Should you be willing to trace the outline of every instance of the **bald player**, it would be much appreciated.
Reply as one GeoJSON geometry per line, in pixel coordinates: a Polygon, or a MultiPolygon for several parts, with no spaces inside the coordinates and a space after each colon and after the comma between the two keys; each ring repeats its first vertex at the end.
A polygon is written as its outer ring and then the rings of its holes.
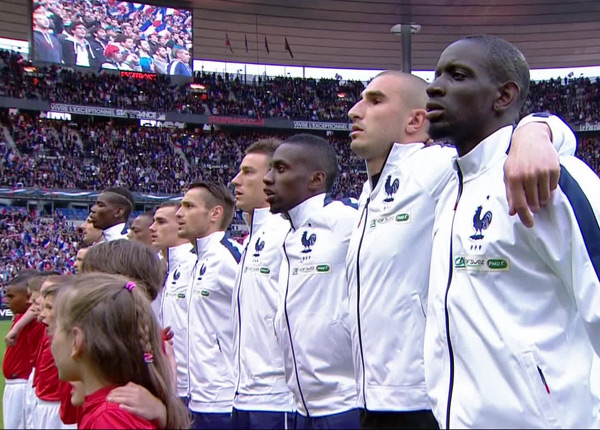
{"type": "Polygon", "coordinates": [[[90,217],[94,227],[102,230],[102,236],[105,241],[109,241],[127,238],[127,223],[130,214],[134,208],[134,200],[130,191],[123,187],[106,188],[98,197],[95,203],[91,209],[90,217]]]}

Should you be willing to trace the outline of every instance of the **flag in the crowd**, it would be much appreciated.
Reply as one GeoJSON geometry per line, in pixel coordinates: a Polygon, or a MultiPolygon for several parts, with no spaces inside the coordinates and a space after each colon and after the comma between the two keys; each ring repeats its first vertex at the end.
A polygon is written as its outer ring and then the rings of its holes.
{"type": "Polygon", "coordinates": [[[289,44],[287,40],[287,37],[285,37],[285,50],[288,51],[292,59],[294,56],[292,52],[289,44]]]}
{"type": "Polygon", "coordinates": [[[270,54],[269,46],[268,45],[267,38],[265,35],[265,48],[268,54],[270,54]]]}
{"type": "Polygon", "coordinates": [[[226,47],[228,47],[232,54],[233,53],[235,52],[233,51],[231,43],[228,36],[228,33],[226,33],[226,39],[225,43],[226,47]]]}
{"type": "Polygon", "coordinates": [[[245,33],[245,49],[248,54],[248,45],[247,36],[245,33]]]}

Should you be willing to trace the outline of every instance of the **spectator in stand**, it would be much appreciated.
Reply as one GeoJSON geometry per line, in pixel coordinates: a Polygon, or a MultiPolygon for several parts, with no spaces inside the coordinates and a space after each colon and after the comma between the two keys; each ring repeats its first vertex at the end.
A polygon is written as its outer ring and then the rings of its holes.
{"type": "Polygon", "coordinates": [[[153,58],[154,68],[155,66],[155,72],[161,74],[168,74],[168,70],[169,64],[167,48],[161,45],[157,45],[153,58]]]}
{"type": "Polygon", "coordinates": [[[177,46],[172,49],[172,53],[173,61],[169,64],[168,69],[168,74],[171,75],[192,76],[192,72],[189,65],[190,57],[190,53],[186,48],[177,46]]]}
{"type": "Polygon", "coordinates": [[[143,72],[150,73],[154,73],[154,67],[152,55],[152,50],[147,39],[143,38],[138,42],[138,47],[139,63],[143,72]]]}
{"type": "Polygon", "coordinates": [[[88,40],[91,50],[93,54],[91,66],[99,70],[106,61],[106,58],[104,54],[107,44],[106,40],[107,34],[103,26],[99,24],[91,29],[91,33],[92,37],[88,40]]]}
{"type": "Polygon", "coordinates": [[[87,29],[84,23],[80,21],[75,21],[70,27],[71,35],[67,36],[62,42],[62,46],[64,61],[65,65],[74,66],[90,67],[96,59],[90,44],[86,39],[87,33],[87,29]]]}
{"type": "Polygon", "coordinates": [[[38,61],[56,63],[62,63],[63,61],[62,45],[56,36],[50,31],[50,22],[43,9],[38,9],[33,13],[34,41],[34,59],[38,61]]]}
{"type": "Polygon", "coordinates": [[[122,68],[122,64],[123,56],[119,47],[111,44],[105,47],[104,53],[105,61],[101,67],[103,68],[117,70],[122,68]]]}

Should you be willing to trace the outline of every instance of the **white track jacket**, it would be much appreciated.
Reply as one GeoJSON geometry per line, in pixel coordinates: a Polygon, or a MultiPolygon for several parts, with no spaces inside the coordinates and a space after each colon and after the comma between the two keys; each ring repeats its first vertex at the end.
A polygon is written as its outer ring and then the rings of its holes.
{"type": "Polygon", "coordinates": [[[279,343],[284,355],[285,372],[289,389],[294,393],[297,411],[305,416],[316,417],[340,413],[357,407],[357,401],[348,318],[348,301],[344,265],[350,234],[357,221],[357,211],[352,207],[338,201],[333,202],[323,193],[303,202],[289,211],[291,227],[284,241],[284,256],[280,278],[282,295],[276,318],[275,327],[279,343]]]}
{"type": "Polygon", "coordinates": [[[233,297],[233,342],[234,360],[233,367],[236,384],[236,393],[233,404],[236,409],[256,411],[274,411],[291,412],[293,408],[293,396],[286,383],[282,352],[278,344],[274,329],[274,322],[279,296],[279,276],[283,255],[283,240],[289,229],[289,222],[279,215],[272,215],[269,208],[254,209],[249,234],[245,241],[244,251],[237,275],[236,284],[233,297]]]}
{"type": "Polygon", "coordinates": [[[161,327],[170,327],[173,332],[173,345],[177,371],[177,393],[179,397],[186,397],[188,392],[187,352],[188,348],[187,343],[188,339],[187,326],[188,300],[187,295],[192,276],[192,272],[196,259],[196,255],[193,251],[193,245],[189,243],[169,248],[167,257],[168,273],[161,295],[159,315],[161,327]]]}
{"type": "Polygon", "coordinates": [[[232,296],[238,264],[241,254],[238,245],[227,237],[221,230],[196,241],[197,261],[195,265],[188,295],[188,372],[189,384],[188,391],[190,399],[189,408],[194,412],[213,412],[224,413],[231,412],[235,386],[232,367],[233,352],[232,347],[232,296]]]}
{"type": "MultiPolygon", "coordinates": [[[[426,391],[423,348],[427,309],[429,277],[435,209],[442,192],[455,175],[453,164],[456,154],[455,147],[425,146],[421,143],[404,144],[396,143],[391,148],[375,188],[370,179],[364,185],[359,208],[360,220],[352,235],[346,263],[348,282],[354,363],[360,405],[371,411],[401,412],[430,409],[430,402],[426,391]]],[[[575,149],[575,135],[558,117],[530,115],[521,121],[520,127],[532,121],[544,122],[551,128],[555,145],[564,153],[573,153],[575,149]]]]}
{"type": "Polygon", "coordinates": [[[423,362],[423,348],[431,251],[431,235],[436,204],[441,192],[453,175],[451,159],[456,152],[455,148],[436,146],[426,147],[421,143],[394,144],[374,189],[370,179],[364,186],[359,202],[360,220],[352,233],[346,263],[355,373],[360,405],[372,411],[409,411],[430,409],[426,389],[423,362]]]}
{"type": "Polygon", "coordinates": [[[434,229],[428,312],[425,342],[425,365],[427,385],[436,418],[443,428],[599,428],[600,401],[590,390],[590,371],[600,349],[600,227],[600,180],[585,164],[573,157],[561,157],[561,173],[559,185],[547,207],[535,214],[535,228],[525,228],[517,217],[509,217],[503,178],[503,167],[513,127],[505,127],[492,134],[466,155],[456,160],[456,176],[440,198],[434,229]]]}

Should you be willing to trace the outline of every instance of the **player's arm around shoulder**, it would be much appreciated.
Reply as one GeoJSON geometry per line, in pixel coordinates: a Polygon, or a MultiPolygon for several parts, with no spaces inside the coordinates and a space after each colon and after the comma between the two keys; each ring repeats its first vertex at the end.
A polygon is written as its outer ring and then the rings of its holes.
{"type": "Polygon", "coordinates": [[[560,173],[559,160],[559,155],[573,155],[576,148],[576,138],[571,129],[558,117],[548,114],[531,114],[521,120],[512,137],[510,149],[504,168],[507,199],[509,204],[509,215],[517,214],[525,226],[532,227],[534,222],[532,213],[536,213],[543,206],[549,202],[552,191],[557,187],[560,173]]]}

